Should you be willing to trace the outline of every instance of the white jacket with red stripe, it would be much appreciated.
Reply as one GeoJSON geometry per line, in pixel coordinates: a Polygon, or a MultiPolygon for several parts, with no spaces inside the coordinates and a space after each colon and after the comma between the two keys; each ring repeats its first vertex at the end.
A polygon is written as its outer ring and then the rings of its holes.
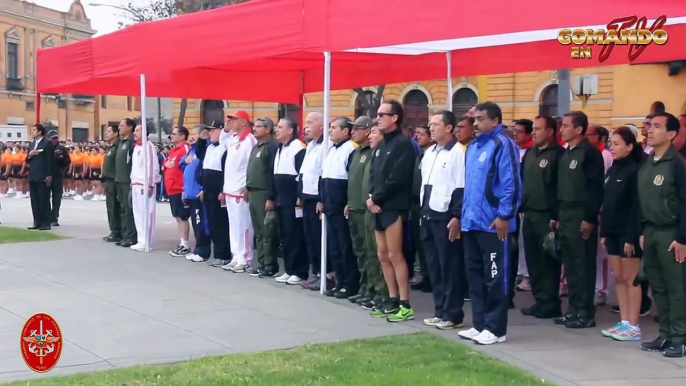
{"type": "Polygon", "coordinates": [[[131,185],[139,185],[153,187],[160,182],[161,178],[159,169],[159,165],[155,147],[150,141],[147,142],[148,164],[148,181],[145,180],[145,170],[144,149],[142,144],[136,144],[133,150],[131,161],[131,172],[130,177],[131,181],[131,185]]]}
{"type": "Polygon", "coordinates": [[[246,186],[248,161],[252,150],[257,142],[256,138],[252,135],[248,128],[243,133],[239,135],[232,133],[226,141],[227,152],[226,157],[226,161],[224,171],[224,181],[223,194],[231,196],[241,196],[246,186]]]}

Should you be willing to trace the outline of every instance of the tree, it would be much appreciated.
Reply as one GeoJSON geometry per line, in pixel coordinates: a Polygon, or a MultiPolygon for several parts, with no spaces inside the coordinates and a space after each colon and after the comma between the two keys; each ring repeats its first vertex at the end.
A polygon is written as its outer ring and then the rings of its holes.
{"type": "Polygon", "coordinates": [[[364,89],[360,87],[356,88],[353,88],[362,104],[366,112],[365,115],[369,117],[373,117],[376,113],[382,102],[385,88],[384,84],[378,86],[377,91],[374,96],[373,100],[369,101],[366,97],[364,89]]]}

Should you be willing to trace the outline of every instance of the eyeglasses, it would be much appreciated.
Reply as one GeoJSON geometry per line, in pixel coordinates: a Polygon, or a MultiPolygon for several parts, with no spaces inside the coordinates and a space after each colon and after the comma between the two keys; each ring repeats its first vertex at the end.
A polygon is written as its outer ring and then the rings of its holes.
{"type": "Polygon", "coordinates": [[[390,113],[380,112],[378,113],[377,114],[377,118],[379,118],[385,116],[391,117],[397,114],[390,113]]]}

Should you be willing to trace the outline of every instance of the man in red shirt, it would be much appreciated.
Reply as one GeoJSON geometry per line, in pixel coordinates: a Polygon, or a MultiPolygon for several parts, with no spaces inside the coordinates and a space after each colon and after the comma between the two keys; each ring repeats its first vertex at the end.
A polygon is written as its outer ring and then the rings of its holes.
{"type": "Polygon", "coordinates": [[[175,146],[170,151],[163,165],[164,179],[164,184],[169,200],[172,215],[176,221],[180,239],[180,244],[175,250],[170,251],[170,255],[176,257],[183,257],[191,253],[189,242],[189,237],[190,227],[189,223],[190,213],[190,207],[182,200],[183,184],[183,172],[179,166],[179,162],[188,152],[190,148],[186,142],[190,133],[184,126],[180,127],[175,127],[170,135],[170,140],[175,146]]]}

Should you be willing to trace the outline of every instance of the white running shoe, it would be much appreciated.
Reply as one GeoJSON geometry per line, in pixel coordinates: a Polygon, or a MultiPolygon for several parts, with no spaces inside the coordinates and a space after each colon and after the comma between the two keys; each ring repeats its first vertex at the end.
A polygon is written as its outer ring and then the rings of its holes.
{"type": "Polygon", "coordinates": [[[230,268],[230,269],[232,272],[237,273],[242,273],[246,272],[247,265],[243,264],[237,264],[230,268]]]}
{"type": "Polygon", "coordinates": [[[276,281],[280,283],[287,283],[290,278],[290,275],[286,273],[284,273],[284,274],[275,278],[276,281]]]}
{"type": "Polygon", "coordinates": [[[138,243],[139,244],[135,244],[131,246],[130,245],[130,249],[140,252],[144,252],[145,248],[146,247],[142,244],[138,243]]]}
{"type": "Polygon", "coordinates": [[[506,341],[506,336],[498,337],[494,335],[494,334],[487,330],[483,330],[479,335],[473,338],[474,342],[481,345],[491,345],[497,343],[502,343],[506,341]]]}
{"type": "Polygon", "coordinates": [[[299,285],[302,283],[302,279],[295,275],[292,275],[287,279],[286,284],[291,285],[299,285]]]}
{"type": "Polygon", "coordinates": [[[479,331],[472,327],[473,328],[471,328],[467,330],[463,330],[458,332],[458,336],[463,339],[468,340],[474,340],[477,336],[481,335],[479,331]]]}

